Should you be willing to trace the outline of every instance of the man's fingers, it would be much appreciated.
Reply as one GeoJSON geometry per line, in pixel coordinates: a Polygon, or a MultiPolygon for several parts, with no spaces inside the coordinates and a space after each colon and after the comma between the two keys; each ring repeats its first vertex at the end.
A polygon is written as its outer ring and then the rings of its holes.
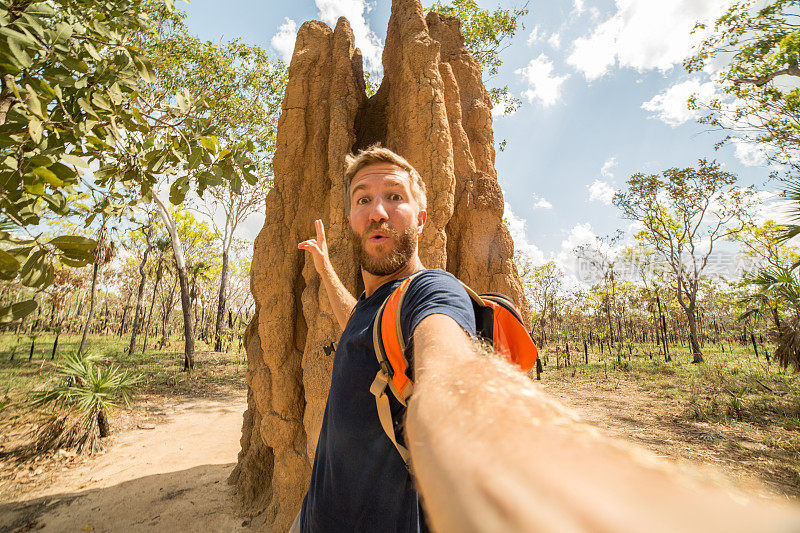
{"type": "Polygon", "coordinates": [[[311,239],[299,243],[298,246],[299,249],[305,249],[318,248],[317,242],[315,239],[311,239]]]}
{"type": "Polygon", "coordinates": [[[317,236],[317,241],[322,245],[324,245],[326,241],[325,232],[323,223],[321,219],[315,220],[315,224],[317,236]]]}

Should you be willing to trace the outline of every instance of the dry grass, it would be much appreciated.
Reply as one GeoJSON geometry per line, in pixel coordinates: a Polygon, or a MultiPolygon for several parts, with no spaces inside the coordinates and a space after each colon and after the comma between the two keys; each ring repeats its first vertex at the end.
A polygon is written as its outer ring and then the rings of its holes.
{"type": "MultiPolygon", "coordinates": [[[[727,346],[724,354],[705,347],[706,364],[692,365],[688,353],[673,354],[673,362],[666,363],[656,356],[624,357],[619,364],[615,355],[601,359],[593,355],[588,366],[582,363],[569,367],[556,369],[550,366],[543,375],[543,387],[577,411],[590,423],[617,437],[635,442],[668,459],[698,465],[710,465],[722,471],[730,479],[764,496],[777,495],[794,499],[800,498],[800,377],[793,371],[783,372],[762,358],[757,359],[747,347],[727,346]]],[[[641,348],[633,353],[647,353],[641,348]]]]}

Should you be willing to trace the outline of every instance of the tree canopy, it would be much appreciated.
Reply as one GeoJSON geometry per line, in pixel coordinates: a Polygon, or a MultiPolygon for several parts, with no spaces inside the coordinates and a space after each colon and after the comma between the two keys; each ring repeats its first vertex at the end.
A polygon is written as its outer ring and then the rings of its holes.
{"type": "MultiPolygon", "coordinates": [[[[475,0],[452,0],[448,2],[437,0],[429,9],[442,15],[458,17],[462,23],[461,30],[464,35],[466,47],[482,67],[487,80],[497,75],[502,64],[500,53],[507,48],[519,29],[525,29],[520,19],[528,14],[527,2],[521,8],[504,9],[500,6],[493,11],[480,8],[475,0]]],[[[520,106],[520,101],[512,96],[507,86],[488,88],[490,99],[493,105],[502,105],[505,115],[513,112],[520,106]]]]}
{"type": "MultiPolygon", "coordinates": [[[[96,240],[76,234],[45,239],[39,225],[48,217],[81,216],[87,228],[98,215],[121,217],[139,202],[159,201],[154,189],[158,183],[166,184],[172,204],[180,204],[191,189],[201,195],[205,189],[225,184],[238,192],[244,184],[256,184],[258,172],[268,169],[268,154],[274,141],[274,121],[262,120],[276,107],[273,82],[280,83],[282,68],[258,59],[258,50],[234,42],[213,56],[217,63],[205,61],[214,47],[171,31],[180,27],[180,17],[174,16],[172,2],[67,0],[45,1],[13,0],[0,2],[0,44],[2,48],[0,110],[0,279],[20,279],[24,286],[42,290],[53,282],[56,262],[77,268],[93,262],[96,240]],[[188,84],[189,79],[175,52],[192,58],[197,70],[219,78],[217,88],[226,86],[227,94],[210,92],[188,84]],[[80,204],[72,200],[88,191],[95,200],[80,204]],[[249,70],[241,68],[244,63],[257,65],[249,70]],[[210,111],[216,105],[226,113],[210,111]],[[153,59],[159,59],[155,73],[153,59]]],[[[35,298],[0,308],[0,322],[18,319],[36,309],[35,298]]]]}
{"type": "MultiPolygon", "coordinates": [[[[685,61],[685,67],[691,72],[717,68],[716,63],[724,65],[716,77],[723,94],[709,103],[700,103],[694,96],[690,101],[690,107],[702,108],[705,114],[701,117],[700,122],[724,129],[738,131],[752,141],[762,144],[771,158],[796,169],[797,146],[800,142],[800,91],[795,78],[800,77],[800,16],[798,0],[770,0],[766,5],[756,0],[737,1],[715,22],[710,35],[704,40],[696,53],[685,61]]],[[[697,29],[704,30],[702,23],[697,29]]]]}

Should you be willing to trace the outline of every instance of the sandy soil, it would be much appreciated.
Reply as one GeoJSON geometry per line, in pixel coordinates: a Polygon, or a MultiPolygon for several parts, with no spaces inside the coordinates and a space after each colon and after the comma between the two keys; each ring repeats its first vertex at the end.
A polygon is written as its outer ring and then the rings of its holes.
{"type": "Polygon", "coordinates": [[[243,413],[247,406],[245,393],[234,393],[227,397],[185,400],[170,404],[149,405],[131,428],[120,432],[112,440],[105,453],[61,474],[48,487],[38,487],[32,492],[0,506],[0,531],[238,531],[248,529],[249,521],[236,515],[232,490],[226,481],[236,462],[243,413]]]}
{"type": "MultiPolygon", "coordinates": [[[[0,531],[240,531],[258,528],[235,510],[232,489],[225,481],[235,465],[246,398],[243,383],[224,383],[219,387],[201,391],[195,385],[191,397],[153,395],[139,399],[134,409],[118,413],[111,421],[117,436],[112,436],[105,453],[86,459],[70,456],[51,458],[47,462],[28,464],[9,471],[0,485],[0,531]]],[[[766,500],[800,501],[797,461],[800,450],[766,447],[763,437],[769,435],[773,440],[786,439],[797,433],[783,428],[753,427],[746,424],[710,424],[688,420],[677,402],[664,397],[658,389],[645,382],[617,378],[596,382],[552,378],[548,376],[539,385],[604,433],[641,445],[657,455],[679,465],[704,471],[709,478],[734,485],[766,500]]]]}
{"type": "Polygon", "coordinates": [[[747,424],[698,422],[687,419],[679,402],[664,399],[648,385],[619,379],[606,382],[582,382],[555,379],[541,381],[540,385],[546,392],[577,413],[583,421],[597,428],[607,435],[639,445],[683,469],[702,472],[704,476],[720,485],[734,486],[744,493],[767,501],[800,502],[800,485],[795,461],[787,461],[787,457],[796,458],[796,451],[772,450],[760,442],[764,435],[797,434],[779,426],[757,427],[747,424]]]}

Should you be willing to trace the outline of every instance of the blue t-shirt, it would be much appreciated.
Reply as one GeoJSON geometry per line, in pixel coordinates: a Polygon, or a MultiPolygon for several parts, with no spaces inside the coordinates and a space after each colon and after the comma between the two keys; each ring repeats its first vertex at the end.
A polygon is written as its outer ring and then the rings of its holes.
{"type": "MultiPolygon", "coordinates": [[[[301,531],[308,533],[354,532],[411,533],[426,531],[417,494],[410,475],[400,455],[380,425],[374,396],[369,391],[379,367],[372,342],[372,327],[375,316],[383,302],[403,280],[399,279],[380,286],[368,299],[362,294],[341,337],[335,354],[331,383],[314,461],[310,485],[301,510],[301,531]]],[[[405,355],[409,365],[407,375],[413,380],[413,343],[409,342],[416,327],[426,317],[433,314],[443,314],[451,317],[472,337],[475,333],[474,312],[470,298],[458,280],[449,273],[439,269],[422,272],[409,285],[401,310],[401,328],[407,347],[405,355]]],[[[405,409],[388,390],[396,428],[400,427],[405,409]]]]}

